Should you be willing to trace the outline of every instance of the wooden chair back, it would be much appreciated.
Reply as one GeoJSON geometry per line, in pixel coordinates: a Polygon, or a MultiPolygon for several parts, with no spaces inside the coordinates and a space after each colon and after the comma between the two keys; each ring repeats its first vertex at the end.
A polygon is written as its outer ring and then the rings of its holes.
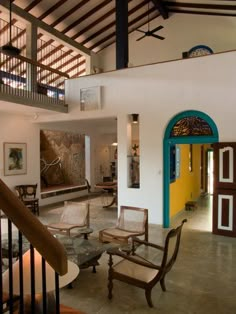
{"type": "Polygon", "coordinates": [[[76,224],[79,226],[85,227],[89,228],[90,221],[89,212],[89,204],[86,202],[81,202],[65,201],[64,204],[64,208],[62,214],[60,218],[60,223],[75,225],[76,224]]]}
{"type": "Polygon", "coordinates": [[[23,185],[19,185],[15,186],[15,190],[17,195],[20,199],[29,198],[36,198],[37,188],[37,184],[27,184],[23,185]]]}
{"type": "Polygon", "coordinates": [[[112,242],[122,244],[127,244],[133,238],[131,237],[140,236],[144,235],[145,241],[148,241],[148,209],[135,207],[131,206],[120,206],[120,213],[116,225],[113,227],[104,229],[99,231],[99,240],[102,242],[112,242]]]}
{"type": "Polygon", "coordinates": [[[134,237],[132,240],[132,247],[131,254],[127,254],[127,251],[122,251],[122,248],[116,248],[108,249],[109,259],[108,266],[109,264],[108,279],[108,299],[112,298],[113,281],[114,279],[122,281],[140,288],[144,289],[147,302],[150,307],[154,307],[151,298],[151,292],[153,287],[159,282],[163,291],[166,291],[165,282],[165,276],[172,268],[177,258],[180,244],[181,233],[183,225],[187,220],[185,218],[178,227],[169,231],[166,237],[164,246],[160,246],[156,244],[134,237]],[[114,264],[113,259],[115,255],[122,258],[118,263],[114,264]],[[152,248],[152,252],[154,249],[154,254],[149,254],[149,251],[148,247],[152,248]]]}
{"type": "Polygon", "coordinates": [[[117,224],[117,228],[130,232],[133,232],[141,234],[145,234],[145,240],[147,240],[148,236],[148,210],[143,208],[139,208],[130,206],[121,206],[120,209],[120,213],[117,224]]]}
{"type": "Polygon", "coordinates": [[[181,234],[182,229],[183,225],[187,220],[185,219],[178,227],[169,231],[165,240],[164,252],[160,272],[163,271],[164,275],[165,274],[170,271],[176,261],[179,249],[181,234]]]}

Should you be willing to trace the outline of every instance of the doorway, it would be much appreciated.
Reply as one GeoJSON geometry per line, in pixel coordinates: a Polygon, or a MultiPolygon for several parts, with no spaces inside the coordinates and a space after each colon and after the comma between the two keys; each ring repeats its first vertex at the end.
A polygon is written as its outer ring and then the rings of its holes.
{"type": "Polygon", "coordinates": [[[163,167],[164,171],[163,180],[163,227],[167,229],[170,225],[170,181],[171,175],[170,171],[171,151],[171,146],[179,144],[196,144],[213,143],[218,142],[218,131],[216,126],[213,120],[209,116],[202,112],[193,110],[189,110],[180,113],[173,117],[167,126],[164,137],[163,144],[163,167]]]}
{"type": "Polygon", "coordinates": [[[213,191],[214,177],[213,173],[214,165],[213,150],[208,150],[207,153],[207,185],[207,190],[206,192],[211,195],[213,195],[213,191]]]}

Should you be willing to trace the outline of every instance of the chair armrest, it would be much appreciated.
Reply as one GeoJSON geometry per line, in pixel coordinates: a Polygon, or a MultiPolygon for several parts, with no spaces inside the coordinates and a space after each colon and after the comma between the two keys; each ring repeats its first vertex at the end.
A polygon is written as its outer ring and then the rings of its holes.
{"type": "Polygon", "coordinates": [[[107,250],[107,254],[109,254],[111,258],[113,255],[118,256],[130,261],[136,264],[146,267],[159,270],[161,269],[161,266],[156,265],[151,262],[150,262],[146,260],[140,260],[134,257],[134,255],[128,255],[124,252],[118,248],[111,248],[107,250]]]}
{"type": "Polygon", "coordinates": [[[150,242],[143,240],[140,239],[136,237],[134,237],[132,238],[133,244],[133,246],[135,242],[141,244],[143,244],[147,246],[153,247],[162,251],[164,251],[164,247],[150,242]]]}

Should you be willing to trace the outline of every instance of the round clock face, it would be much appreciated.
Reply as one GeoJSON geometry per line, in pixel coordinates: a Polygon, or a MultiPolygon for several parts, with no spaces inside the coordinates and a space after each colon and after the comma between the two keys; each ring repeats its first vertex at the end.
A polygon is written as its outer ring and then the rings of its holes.
{"type": "Polygon", "coordinates": [[[210,47],[203,45],[199,45],[197,46],[196,46],[190,49],[188,55],[190,57],[200,56],[212,54],[213,52],[213,51],[210,47]]]}

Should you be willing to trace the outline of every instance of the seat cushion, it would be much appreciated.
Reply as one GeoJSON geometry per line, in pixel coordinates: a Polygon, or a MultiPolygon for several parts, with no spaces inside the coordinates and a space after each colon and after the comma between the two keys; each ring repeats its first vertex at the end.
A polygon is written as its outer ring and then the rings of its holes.
{"type": "Polygon", "coordinates": [[[72,228],[77,228],[82,227],[76,224],[74,226],[73,224],[61,223],[57,223],[53,224],[53,223],[47,226],[48,229],[52,228],[53,229],[57,229],[62,230],[62,229],[67,230],[74,229],[72,228]]]}
{"type": "Polygon", "coordinates": [[[123,259],[114,266],[113,267],[114,272],[130,277],[134,279],[140,280],[140,281],[148,283],[149,282],[158,274],[158,270],[146,267],[135,263],[128,260],[123,259]]]}
{"type": "Polygon", "coordinates": [[[133,236],[140,235],[140,234],[136,232],[132,232],[123,230],[116,228],[109,228],[102,231],[102,233],[106,236],[108,236],[116,238],[128,238],[133,236]]]}

